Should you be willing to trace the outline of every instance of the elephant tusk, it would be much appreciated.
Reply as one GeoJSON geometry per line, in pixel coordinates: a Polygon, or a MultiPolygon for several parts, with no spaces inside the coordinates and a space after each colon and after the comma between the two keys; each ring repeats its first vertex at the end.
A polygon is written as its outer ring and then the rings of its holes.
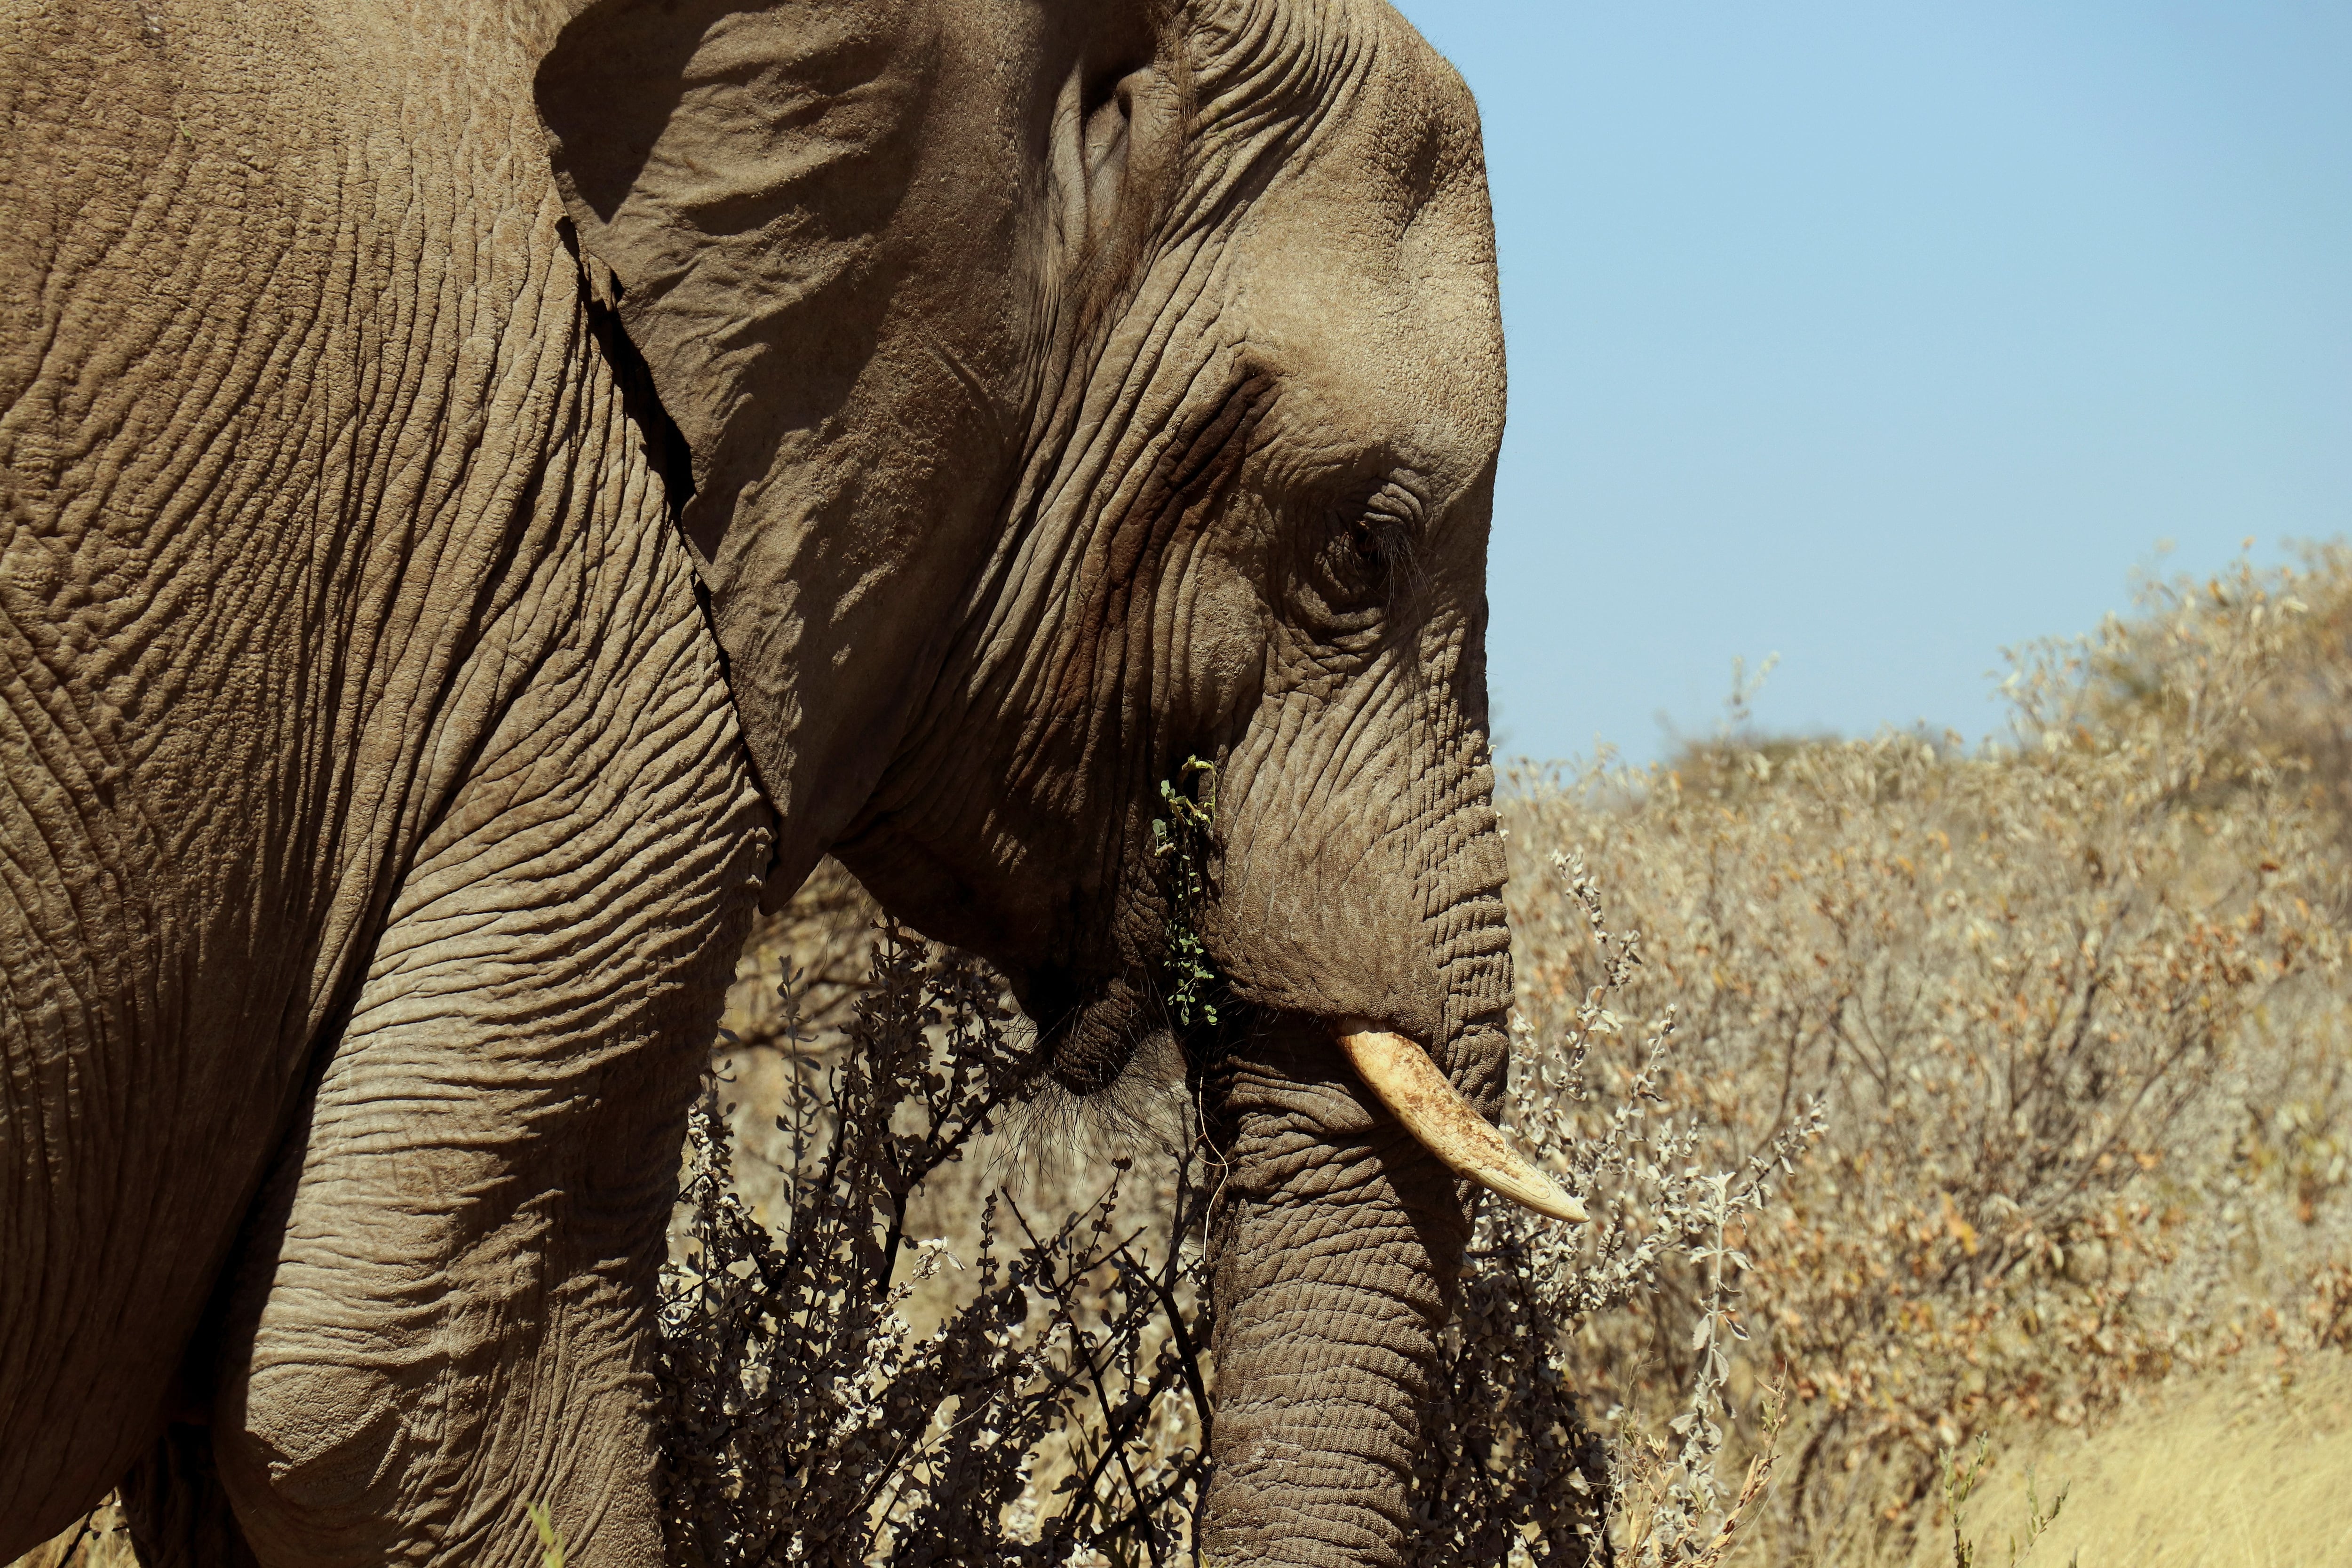
{"type": "Polygon", "coordinates": [[[1589,1218],[1582,1204],[1538,1170],[1458,1093],[1421,1046],[1406,1037],[1369,1027],[1367,1020],[1347,1018],[1339,1024],[1339,1044],[1363,1081],[1412,1136],[1452,1170],[1533,1211],[1556,1219],[1582,1222],[1589,1218]]]}

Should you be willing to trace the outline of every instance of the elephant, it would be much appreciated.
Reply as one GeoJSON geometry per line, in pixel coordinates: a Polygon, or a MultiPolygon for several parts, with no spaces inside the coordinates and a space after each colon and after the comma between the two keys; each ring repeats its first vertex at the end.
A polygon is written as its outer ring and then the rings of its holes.
{"type": "Polygon", "coordinates": [[[1044,1072],[1080,1095],[1103,1090],[1171,1033],[1192,1061],[1226,1169],[1214,1221],[1218,1444],[1203,1531],[1213,1562],[1402,1563],[1441,1329],[1480,1185],[1569,1218],[1576,1205],[1495,1134],[1511,976],[1486,723],[1483,580],[1505,382],[1491,225],[1475,104],[1458,75],[1381,0],[10,0],[1,62],[1,644],[0,895],[0,1561],[33,1546],[119,1485],[146,1563],[514,1564],[536,1553],[521,1507],[541,1501],[587,1568],[663,1561],[650,1315],[683,1125],[741,933],[832,852],[902,920],[997,963],[1034,1026],[1044,1072]],[[1214,848],[1196,933],[1228,1002],[1215,1029],[1171,1017],[1156,789],[1192,756],[1215,764],[1214,848]]]}

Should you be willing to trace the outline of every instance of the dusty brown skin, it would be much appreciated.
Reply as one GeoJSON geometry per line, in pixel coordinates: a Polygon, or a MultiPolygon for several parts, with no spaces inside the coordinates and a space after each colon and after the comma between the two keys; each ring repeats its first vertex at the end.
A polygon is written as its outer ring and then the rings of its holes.
{"type": "Polygon", "coordinates": [[[0,1557],[42,1539],[125,1475],[149,1561],[217,1560],[225,1538],[262,1564],[526,1562],[520,1502],[546,1500],[584,1565],[657,1562],[645,1322],[685,1100],[757,882],[780,900],[831,847],[897,911],[1008,969],[1065,1083],[1108,1084],[1164,1017],[1160,888],[1144,842],[1158,783],[1193,753],[1219,763],[1219,853],[1204,933],[1243,1023],[1188,1043],[1234,1166],[1218,1221],[1220,1420],[1211,1552],[1222,1562],[1397,1563],[1433,1348],[1465,1227],[1462,1189],[1368,1095],[1333,1042],[1341,1018],[1423,1040],[1472,1103],[1493,1107],[1509,974],[1484,742],[1483,571],[1503,371],[1475,114],[1458,79],[1376,0],[1234,0],[1160,7],[1071,0],[808,0],[746,13],[711,0],[122,6],[19,4],[0,40],[0,477],[3,480],[0,993],[0,1557]]]}

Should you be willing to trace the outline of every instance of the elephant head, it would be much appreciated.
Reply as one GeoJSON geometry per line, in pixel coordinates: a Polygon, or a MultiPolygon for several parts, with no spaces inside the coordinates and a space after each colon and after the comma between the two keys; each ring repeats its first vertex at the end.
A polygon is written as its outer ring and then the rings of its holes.
{"type": "Polygon", "coordinates": [[[751,13],[720,0],[607,0],[570,23],[539,72],[539,107],[584,260],[665,409],[672,500],[699,559],[752,761],[783,820],[773,899],[831,847],[896,912],[1005,969],[1063,1084],[1101,1089],[1158,1030],[1182,1033],[1231,1168],[1216,1224],[1219,1386],[1211,1551],[1220,1561],[1401,1562],[1409,1536],[1409,1483],[1473,1176],[1564,1215],[1573,1207],[1478,1120],[1500,1097],[1510,971],[1486,739],[1483,574],[1505,375],[1475,110],[1455,73],[1380,0],[803,0],[751,13]],[[1215,766],[1207,895],[1186,911],[1231,1003],[1219,1028],[1181,1028],[1166,1007],[1170,888],[1151,837],[1162,783],[1195,756],[1215,766]]]}

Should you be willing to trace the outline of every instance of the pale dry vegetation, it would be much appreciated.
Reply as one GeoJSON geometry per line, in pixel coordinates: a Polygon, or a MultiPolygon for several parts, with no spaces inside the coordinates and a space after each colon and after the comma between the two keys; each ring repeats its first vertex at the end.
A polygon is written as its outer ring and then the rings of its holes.
{"type": "MultiPolygon", "coordinates": [[[[2306,1568],[2352,1562],[2352,1511],[2344,1505],[2343,1477],[2352,1473],[2352,1362],[2339,1354],[2301,1362],[2292,1381],[2231,1377],[2189,1378],[2150,1389],[2110,1424],[2021,1430],[1968,1503],[1962,1526],[1990,1568],[2005,1561],[1995,1552],[2028,1533],[2029,1488],[2038,1492],[2045,1514],[2057,1485],[2066,1488],[2066,1503],[2036,1544],[2031,1562],[2083,1568],[2306,1568]]],[[[1907,1568],[1950,1568],[1950,1537],[1939,1529],[1926,1533],[1907,1568]]]]}
{"type": "MultiPolygon", "coordinates": [[[[2243,1567],[2352,1555],[2332,1480],[2352,1458],[2352,1037],[2345,976],[2352,781],[2352,552],[2331,547],[2293,571],[2152,588],[2141,616],[2015,660],[2012,731],[1993,746],[1916,734],[1785,742],[1726,731],[1657,769],[1522,770],[1505,791],[1520,978],[1509,1122],[1595,1216],[1569,1231],[1489,1201],[1474,1237],[1423,1504],[1426,1563],[2191,1563],[2243,1567]]],[[[984,969],[880,925],[854,882],[829,866],[748,947],[693,1141],[667,1282],[675,1530],[694,1563],[1187,1563],[1214,1399],[1198,1222],[1211,1177],[1179,1063],[1149,1059],[1108,1100],[1082,1106],[1036,1092],[1025,1028],[984,969]]],[[[72,1560],[103,1563],[120,1537],[100,1532],[72,1560]]]]}
{"type": "MultiPolygon", "coordinates": [[[[1523,776],[1511,805],[1522,1013],[1538,1038],[1557,1034],[1604,963],[1544,860],[1568,851],[1643,937],[1646,963],[1617,994],[1622,1023],[1598,1064],[1603,1084],[1629,1084],[1647,1058],[1638,1040],[1673,1018],[1679,1041],[1656,1110],[1694,1129],[1702,1156],[1728,1167],[1787,1131],[1820,1095],[1822,1135],[1734,1237],[1740,1293],[1735,1452],[1757,1447],[1756,1385],[1775,1378],[1789,1396],[1780,1466],[1764,1507],[1756,1561],[1863,1563],[1952,1549],[1942,1479],[1990,1434],[1992,1486],[2052,1434],[2096,1431],[2184,1378],[2293,1381],[2347,1345],[2347,1061],[2342,736],[2352,664],[2352,557],[2329,550],[2298,572],[2151,589],[2144,615],[2081,642],[2027,649],[2011,677],[2015,732],[1998,748],[1913,735],[1761,746],[1732,731],[1661,770],[1523,776]]],[[[1672,1419],[1708,1345],[1690,1331],[1710,1277],[1670,1263],[1633,1311],[1590,1316],[1570,1343],[1571,1377],[1641,1431],[1672,1419]]],[[[1520,1120],[1546,1114],[1539,1087],[1520,1084],[1520,1120]]]]}

